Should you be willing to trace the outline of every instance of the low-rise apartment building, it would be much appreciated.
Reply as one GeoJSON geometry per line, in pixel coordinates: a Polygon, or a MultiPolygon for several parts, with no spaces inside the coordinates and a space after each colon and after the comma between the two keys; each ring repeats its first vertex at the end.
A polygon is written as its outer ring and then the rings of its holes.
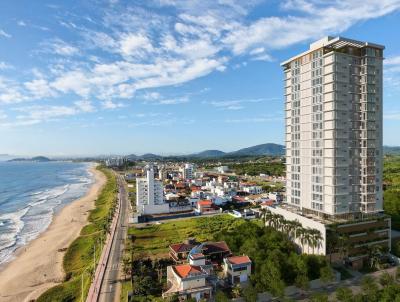
{"type": "Polygon", "coordinates": [[[236,284],[244,282],[247,282],[251,273],[252,266],[252,262],[249,257],[244,255],[245,256],[236,256],[228,257],[224,259],[224,274],[228,280],[230,284],[236,284]]]}

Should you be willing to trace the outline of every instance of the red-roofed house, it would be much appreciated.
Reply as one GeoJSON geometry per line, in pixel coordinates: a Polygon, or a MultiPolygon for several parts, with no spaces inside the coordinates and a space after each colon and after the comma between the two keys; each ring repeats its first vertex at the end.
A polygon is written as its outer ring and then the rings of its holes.
{"type": "Polygon", "coordinates": [[[183,265],[168,266],[167,270],[167,274],[168,290],[163,293],[163,298],[170,297],[177,294],[179,298],[185,300],[189,298],[193,298],[199,301],[202,299],[210,299],[212,295],[212,286],[207,283],[206,278],[210,275],[200,266],[193,265],[187,264],[181,264],[183,265]]]}
{"type": "Polygon", "coordinates": [[[220,208],[215,205],[211,200],[201,200],[197,202],[197,206],[195,211],[200,214],[209,214],[218,213],[220,210],[220,208]]]}
{"type": "Polygon", "coordinates": [[[224,258],[224,274],[231,284],[235,284],[248,281],[248,279],[251,274],[251,268],[252,262],[248,256],[242,255],[244,256],[233,256],[224,258]]]}
{"type": "Polygon", "coordinates": [[[261,204],[261,208],[268,208],[266,207],[271,206],[273,205],[275,201],[271,199],[270,199],[263,201],[261,204]]]}
{"type": "Polygon", "coordinates": [[[183,263],[187,262],[187,258],[189,253],[191,249],[195,247],[195,245],[190,243],[180,243],[176,244],[173,244],[169,246],[169,253],[171,258],[177,263],[183,263]]]}

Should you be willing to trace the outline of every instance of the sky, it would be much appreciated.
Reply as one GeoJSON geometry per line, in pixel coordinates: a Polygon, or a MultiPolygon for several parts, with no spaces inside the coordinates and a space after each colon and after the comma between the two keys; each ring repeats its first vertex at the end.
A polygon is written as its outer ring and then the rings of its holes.
{"type": "Polygon", "coordinates": [[[0,154],[29,155],[53,155],[57,156],[142,153],[182,154],[211,149],[228,151],[263,143],[284,143],[283,76],[280,62],[308,49],[310,43],[327,35],[346,37],[385,45],[384,86],[384,145],[400,145],[400,0],[339,0],[331,1],[309,0],[267,1],[203,0],[198,1],[156,0],[131,1],[113,0],[58,1],[52,0],[0,1],[0,154]]]}

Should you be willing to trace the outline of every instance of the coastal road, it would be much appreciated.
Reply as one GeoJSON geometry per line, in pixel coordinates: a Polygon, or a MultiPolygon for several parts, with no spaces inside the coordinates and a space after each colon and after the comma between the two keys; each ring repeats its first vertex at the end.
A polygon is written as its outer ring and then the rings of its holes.
{"type": "Polygon", "coordinates": [[[120,264],[122,261],[124,245],[123,246],[125,237],[126,239],[129,218],[130,214],[129,202],[125,182],[122,176],[117,175],[121,202],[121,208],[118,219],[115,235],[113,239],[109,260],[107,264],[104,277],[102,282],[98,301],[103,302],[119,301],[120,291],[120,285],[119,281],[120,275],[120,264]]]}

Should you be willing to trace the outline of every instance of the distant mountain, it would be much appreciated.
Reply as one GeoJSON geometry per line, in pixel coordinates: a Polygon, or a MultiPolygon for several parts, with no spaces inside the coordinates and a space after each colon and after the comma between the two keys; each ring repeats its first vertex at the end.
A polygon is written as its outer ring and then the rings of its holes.
{"type": "Polygon", "coordinates": [[[8,154],[0,154],[0,161],[7,161],[14,158],[16,157],[8,154]]]}
{"type": "Polygon", "coordinates": [[[199,153],[192,154],[190,155],[191,157],[206,158],[216,158],[221,157],[225,155],[226,155],[226,153],[222,151],[218,150],[206,150],[199,153]]]}
{"type": "Polygon", "coordinates": [[[386,154],[400,155],[400,146],[383,146],[383,153],[386,154]]]}
{"type": "Polygon", "coordinates": [[[246,148],[245,148],[226,154],[231,156],[233,155],[236,156],[258,156],[262,155],[275,156],[279,156],[284,155],[285,151],[285,147],[282,145],[271,143],[265,143],[267,144],[262,144],[246,148]]]}
{"type": "Polygon", "coordinates": [[[271,143],[267,143],[241,149],[236,151],[227,153],[219,150],[207,150],[197,153],[187,155],[171,156],[162,156],[150,153],[145,154],[140,156],[133,154],[127,155],[126,158],[133,161],[138,160],[158,160],[168,158],[214,158],[231,157],[254,156],[283,156],[285,152],[285,147],[282,145],[271,143]]]}
{"type": "Polygon", "coordinates": [[[146,153],[148,154],[145,154],[139,157],[140,159],[149,160],[157,160],[162,158],[162,156],[150,153],[146,153]]]}
{"type": "Polygon", "coordinates": [[[52,160],[48,158],[43,156],[36,156],[38,157],[26,158],[17,158],[9,160],[11,162],[48,162],[52,160]]]}

